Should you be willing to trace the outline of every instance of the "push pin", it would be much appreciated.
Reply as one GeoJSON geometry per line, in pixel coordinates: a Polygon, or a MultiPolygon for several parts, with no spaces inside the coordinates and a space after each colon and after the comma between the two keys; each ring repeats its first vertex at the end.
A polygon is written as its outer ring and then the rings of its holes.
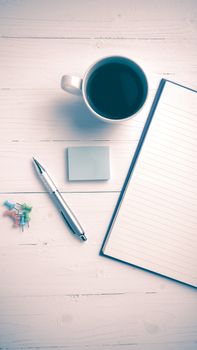
{"type": "Polygon", "coordinates": [[[14,220],[18,219],[19,215],[14,211],[11,212],[12,215],[10,215],[14,220]]]}
{"type": "Polygon", "coordinates": [[[29,226],[29,222],[31,219],[27,211],[24,211],[23,215],[24,217],[25,222],[28,224],[28,228],[29,226]]]}
{"type": "Polygon", "coordinates": [[[8,216],[14,219],[15,219],[17,214],[16,213],[15,211],[6,210],[3,215],[6,216],[8,216]]]}
{"type": "Polygon", "coordinates": [[[14,222],[14,227],[19,227],[19,225],[22,229],[23,232],[24,230],[24,226],[27,224],[29,228],[29,224],[30,218],[29,213],[30,213],[32,209],[33,208],[25,203],[22,204],[18,203],[14,204],[6,200],[3,204],[7,207],[8,211],[7,209],[3,214],[5,216],[9,216],[14,222]]]}
{"type": "Polygon", "coordinates": [[[19,226],[20,219],[20,215],[15,212],[14,212],[12,216],[12,217],[14,220],[14,225],[12,226],[17,227],[19,226]]]}
{"type": "Polygon", "coordinates": [[[11,211],[7,210],[3,213],[3,216],[12,216],[11,211]]]}
{"type": "Polygon", "coordinates": [[[22,204],[18,203],[16,204],[20,205],[21,209],[27,211],[27,212],[31,212],[32,209],[33,208],[25,203],[22,204]]]}
{"type": "Polygon", "coordinates": [[[4,204],[9,210],[11,210],[15,208],[15,204],[10,202],[8,200],[4,201],[3,205],[4,204]]]}
{"type": "Polygon", "coordinates": [[[16,216],[18,217],[16,218],[13,226],[15,227],[19,227],[20,221],[20,216],[16,216]]]}
{"type": "Polygon", "coordinates": [[[14,220],[14,225],[15,227],[18,226],[20,220],[20,216],[14,211],[6,210],[8,211],[5,211],[3,215],[5,216],[9,216],[10,218],[14,220]]]}
{"type": "Polygon", "coordinates": [[[19,225],[22,227],[22,231],[24,231],[24,227],[26,223],[25,220],[23,213],[20,217],[20,220],[19,225]]]}

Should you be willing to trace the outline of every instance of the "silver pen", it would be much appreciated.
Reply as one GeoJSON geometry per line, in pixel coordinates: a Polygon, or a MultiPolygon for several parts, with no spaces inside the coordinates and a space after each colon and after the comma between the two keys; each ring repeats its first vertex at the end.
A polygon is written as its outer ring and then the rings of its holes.
{"type": "Polygon", "coordinates": [[[77,219],[69,207],[66,203],[64,199],[54,183],[47,172],[39,162],[34,158],[33,157],[33,161],[38,174],[43,183],[50,194],[51,197],[56,205],[62,216],[74,234],[84,241],[88,240],[87,239],[86,237],[83,229],[79,223],[77,219]]]}

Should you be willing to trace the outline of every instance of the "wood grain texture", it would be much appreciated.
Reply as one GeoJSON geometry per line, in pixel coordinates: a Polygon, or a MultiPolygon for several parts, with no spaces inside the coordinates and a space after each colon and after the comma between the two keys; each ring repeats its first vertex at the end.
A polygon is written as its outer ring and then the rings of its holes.
{"type": "Polygon", "coordinates": [[[130,349],[151,350],[164,349],[196,350],[195,336],[196,322],[194,311],[197,302],[189,300],[186,306],[174,297],[170,299],[165,298],[164,305],[169,311],[161,310],[160,305],[162,301],[161,296],[153,295],[149,295],[125,295],[81,296],[75,295],[69,296],[33,297],[1,299],[0,310],[4,320],[2,327],[4,331],[2,341],[2,349],[52,349],[50,348],[75,350],[82,349],[130,349]],[[101,312],[95,312],[95,305],[101,312]],[[189,318],[190,322],[184,321],[189,318]],[[7,306],[5,311],[5,302],[7,306]],[[180,315],[177,319],[177,313],[180,315]]]}
{"type": "Polygon", "coordinates": [[[122,39],[129,38],[133,39],[158,40],[165,40],[169,38],[176,40],[180,38],[187,41],[191,34],[194,34],[196,18],[196,8],[195,0],[184,1],[178,0],[168,1],[163,1],[152,0],[148,2],[144,0],[122,0],[121,2],[117,0],[100,1],[100,6],[95,6],[95,3],[90,0],[83,1],[75,0],[70,3],[67,1],[61,0],[55,1],[39,0],[29,1],[4,1],[1,8],[1,33],[2,37],[52,38],[85,38],[89,39],[96,38],[117,38],[122,39]]]}
{"type": "Polygon", "coordinates": [[[178,350],[197,350],[196,290],[157,275],[99,256],[100,248],[123,182],[159,82],[162,77],[173,80],[196,89],[197,55],[196,45],[197,25],[197,8],[195,0],[137,0],[80,1],[50,0],[1,0],[0,5],[0,126],[0,202],[7,198],[12,201],[32,203],[33,207],[30,228],[23,233],[13,228],[10,219],[2,216],[4,208],[0,209],[0,350],[41,349],[97,350],[101,349],[178,350]],[[115,126],[94,119],[81,100],[60,90],[60,79],[63,74],[76,74],[82,77],[90,64],[101,57],[114,54],[125,55],[137,61],[145,70],[149,83],[149,95],[145,106],[135,118],[115,126]],[[69,183],[67,179],[66,148],[77,145],[110,145],[111,179],[106,182],[69,183]],[[83,244],[72,236],[33,172],[31,161],[32,154],[41,160],[53,176],[68,203],[76,214],[87,233],[88,241],[83,244]]]}
{"type": "Polygon", "coordinates": [[[148,40],[106,39],[55,39],[50,38],[41,40],[37,38],[33,40],[26,38],[0,38],[1,53],[0,60],[2,70],[0,84],[0,88],[9,90],[34,89],[48,89],[52,96],[57,92],[59,97],[68,95],[64,92],[59,90],[61,76],[64,74],[71,74],[83,76],[87,68],[96,60],[104,56],[117,54],[127,56],[136,61],[141,65],[146,72],[151,90],[156,88],[161,77],[167,78],[196,88],[196,82],[194,74],[196,70],[196,50],[194,49],[196,42],[196,38],[191,36],[186,40],[177,39],[177,41],[172,40],[171,37],[161,41],[154,40],[150,42],[148,40]]]}
{"type": "Polygon", "coordinates": [[[59,87],[58,91],[35,90],[31,91],[27,90],[22,91],[14,90],[9,91],[1,90],[0,122],[1,122],[0,136],[2,141],[14,141],[34,142],[39,141],[43,142],[52,141],[65,141],[70,140],[83,141],[90,140],[97,141],[101,140],[108,141],[112,140],[129,141],[136,141],[138,140],[154,95],[151,91],[146,104],[133,119],[128,120],[124,123],[110,124],[96,119],[89,111],[80,97],[70,96],[61,92],[59,87]]]}

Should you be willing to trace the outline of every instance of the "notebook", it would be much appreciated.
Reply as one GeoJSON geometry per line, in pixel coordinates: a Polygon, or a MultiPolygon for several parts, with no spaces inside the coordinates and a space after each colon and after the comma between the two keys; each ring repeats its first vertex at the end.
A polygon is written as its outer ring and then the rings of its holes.
{"type": "Polygon", "coordinates": [[[160,84],[131,165],[110,224],[100,253],[105,255],[188,284],[197,287],[197,113],[197,96],[195,91],[172,82],[163,79],[160,84]]]}

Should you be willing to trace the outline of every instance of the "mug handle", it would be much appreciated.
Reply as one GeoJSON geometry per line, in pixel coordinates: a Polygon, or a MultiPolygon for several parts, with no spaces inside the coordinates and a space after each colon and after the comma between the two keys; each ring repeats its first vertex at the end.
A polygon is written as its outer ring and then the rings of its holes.
{"type": "Polygon", "coordinates": [[[82,79],[76,76],[63,75],[61,81],[61,88],[66,91],[75,95],[81,95],[82,93],[82,79]]]}

